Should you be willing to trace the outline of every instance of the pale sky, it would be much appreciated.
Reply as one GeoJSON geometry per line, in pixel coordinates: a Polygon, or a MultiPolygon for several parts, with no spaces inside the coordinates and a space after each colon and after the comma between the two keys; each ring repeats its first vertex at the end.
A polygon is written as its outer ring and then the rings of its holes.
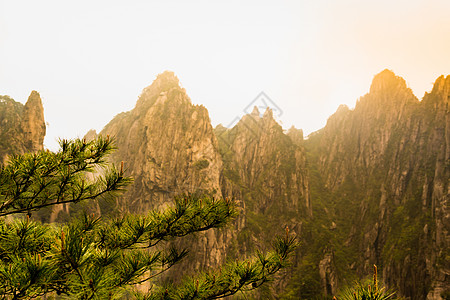
{"type": "Polygon", "coordinates": [[[265,92],[283,112],[277,118],[286,129],[293,125],[304,130],[306,134],[324,127],[328,117],[343,103],[353,108],[357,99],[367,93],[374,75],[387,68],[404,78],[417,97],[421,99],[426,91],[430,91],[436,78],[450,73],[450,0],[392,0],[364,1],[360,0],[298,1],[169,1],[42,1],[0,0],[0,95],[7,95],[24,104],[32,90],[38,90],[43,100],[46,120],[48,124],[45,146],[55,151],[57,137],[72,138],[81,137],[91,128],[99,131],[118,113],[132,109],[142,89],[151,84],[157,74],[167,69],[175,72],[194,104],[202,104],[208,109],[212,123],[228,125],[238,116],[242,116],[245,108],[261,91],[265,92]]]}

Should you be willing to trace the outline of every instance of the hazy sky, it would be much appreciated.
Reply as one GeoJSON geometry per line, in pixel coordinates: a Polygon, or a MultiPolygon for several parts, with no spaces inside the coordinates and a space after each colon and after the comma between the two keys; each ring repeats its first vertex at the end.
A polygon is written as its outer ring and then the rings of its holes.
{"type": "Polygon", "coordinates": [[[285,129],[293,125],[309,133],[324,126],[328,117],[342,104],[353,107],[358,98],[368,92],[373,76],[387,67],[405,79],[417,97],[421,98],[440,74],[450,74],[450,0],[392,0],[364,1],[360,0],[298,1],[118,1],[42,1],[0,0],[0,94],[10,96],[24,104],[32,89],[41,93],[48,125],[45,146],[55,150],[57,137],[71,138],[84,135],[91,127],[99,131],[118,113],[132,109],[141,91],[153,81],[157,74],[167,70],[174,71],[194,103],[206,105],[214,126],[220,123],[227,125],[243,113],[244,108],[263,90],[283,112],[278,118],[285,129]]]}

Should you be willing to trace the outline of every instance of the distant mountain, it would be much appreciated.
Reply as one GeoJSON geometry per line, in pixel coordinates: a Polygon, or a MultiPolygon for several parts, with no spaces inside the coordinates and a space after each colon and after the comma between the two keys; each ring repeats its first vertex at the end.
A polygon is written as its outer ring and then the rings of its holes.
{"type": "Polygon", "coordinates": [[[345,278],[346,269],[352,269],[359,275],[369,274],[373,264],[379,265],[388,286],[397,288],[401,294],[412,299],[441,299],[440,294],[450,289],[450,216],[449,199],[450,143],[450,122],[448,106],[450,95],[450,76],[438,78],[431,93],[426,94],[420,103],[402,79],[386,69],[375,77],[368,94],[359,99],[353,111],[341,106],[329,119],[325,127],[311,136],[305,143],[307,150],[311,155],[310,166],[317,175],[311,197],[314,214],[326,214],[330,223],[337,224],[328,248],[334,255],[335,270],[338,274],[337,278],[345,278]],[[344,257],[337,257],[343,246],[347,248],[344,257]]]}
{"type": "MultiPolygon", "coordinates": [[[[207,191],[216,196],[230,197],[235,200],[241,213],[232,228],[217,230],[198,235],[198,239],[186,241],[197,265],[180,265],[170,273],[169,277],[177,277],[185,271],[218,266],[231,257],[248,255],[250,249],[256,247],[253,242],[263,238],[254,231],[263,231],[268,246],[276,233],[282,233],[288,224],[293,232],[298,231],[300,215],[311,215],[307,175],[305,150],[294,143],[274,120],[269,109],[262,118],[254,114],[245,116],[234,129],[218,128],[213,130],[208,113],[205,107],[192,104],[184,89],[180,87],[178,80],[172,72],[164,72],[148,87],[144,89],[133,110],[117,115],[99,134],[113,136],[117,142],[118,151],[112,155],[112,161],[116,163],[123,161],[126,168],[135,181],[119,204],[118,209],[142,213],[154,208],[164,207],[176,195],[183,192],[207,191]],[[261,217],[266,214],[272,215],[262,222],[261,217]]],[[[94,138],[97,134],[91,130],[85,138],[94,138]]],[[[111,208],[101,206],[104,214],[111,208]]]]}
{"type": "Polygon", "coordinates": [[[197,190],[215,190],[220,196],[220,176],[222,169],[222,162],[217,144],[206,108],[192,104],[184,89],[180,87],[178,80],[172,72],[166,72],[159,75],[152,85],[144,89],[134,109],[128,112],[117,115],[99,134],[110,135],[116,138],[118,151],[113,154],[113,158],[116,162],[123,161],[130,174],[135,178],[135,182],[128,195],[130,201],[128,209],[140,212],[163,205],[175,195],[182,192],[193,192],[197,190]]]}
{"type": "MultiPolygon", "coordinates": [[[[251,114],[246,115],[232,128],[212,127],[207,109],[192,103],[173,72],[164,72],[148,87],[144,89],[133,110],[118,115],[98,134],[115,136],[118,149],[111,157],[112,163],[124,162],[128,174],[134,177],[135,183],[115,205],[102,203],[92,208],[106,214],[116,210],[144,213],[150,209],[165,207],[175,195],[185,192],[207,192],[218,197],[230,197],[236,201],[240,214],[232,226],[198,235],[180,242],[190,248],[195,265],[183,263],[166,276],[167,280],[179,278],[185,273],[222,264],[225,260],[244,257],[257,248],[267,246],[276,234],[284,232],[285,226],[298,236],[301,243],[289,268],[269,287],[262,288],[255,296],[261,298],[297,299],[332,298],[340,288],[353,284],[353,280],[370,275],[373,264],[377,265],[384,282],[408,299],[450,299],[450,192],[450,120],[449,116],[450,76],[437,78],[432,91],[419,101],[401,78],[387,69],[374,77],[369,93],[359,99],[354,109],[342,106],[329,118],[325,127],[304,139],[302,131],[295,128],[285,131],[274,119],[270,108],[261,114],[256,107],[251,114]]],[[[4,162],[10,154],[41,151],[46,130],[42,102],[38,93],[33,90],[25,106],[6,96],[0,96],[0,162],[4,162]]],[[[45,220],[61,220],[78,208],[66,206],[37,216],[45,220]]],[[[99,135],[91,130],[85,137],[91,139],[99,135]]]]}
{"type": "MultiPolygon", "coordinates": [[[[134,179],[134,183],[118,205],[118,209],[140,213],[144,213],[151,209],[161,209],[168,205],[176,195],[189,192],[209,192],[216,196],[221,197],[220,179],[223,168],[223,163],[206,107],[193,105],[185,90],[181,88],[178,79],[173,72],[164,72],[148,87],[143,90],[134,109],[128,112],[117,115],[99,134],[115,137],[118,149],[112,156],[112,161],[116,163],[124,162],[125,169],[134,179]]],[[[198,241],[189,237],[181,243],[188,246],[192,255],[196,255],[194,260],[197,265],[185,263],[172,268],[168,276],[172,278],[180,277],[186,269],[197,270],[201,267],[218,265],[224,262],[228,244],[235,238],[231,231],[215,230],[198,235],[198,241]]],[[[95,137],[96,133],[91,132],[86,138],[95,137]]],[[[101,206],[104,214],[110,207],[101,206]]]]}
{"type": "Polygon", "coordinates": [[[25,105],[15,101],[8,96],[0,96],[0,162],[5,162],[8,155],[17,154],[22,154],[26,152],[34,152],[43,149],[43,142],[46,131],[46,127],[44,119],[43,108],[42,102],[38,92],[32,91],[25,105]]]}
{"type": "MultiPolygon", "coordinates": [[[[165,206],[175,194],[183,192],[208,191],[217,196],[230,197],[236,201],[241,212],[234,227],[197,236],[199,240],[189,240],[197,265],[183,265],[170,275],[176,277],[183,271],[218,265],[226,259],[244,256],[259,246],[264,246],[287,226],[298,235],[302,243],[297,252],[292,265],[271,288],[260,291],[259,298],[309,299],[324,296],[329,298],[355,279],[370,275],[373,263],[377,265],[387,286],[398,289],[400,294],[411,299],[442,299],[450,290],[449,242],[450,238],[449,181],[450,125],[448,107],[450,92],[450,78],[439,77],[432,91],[420,102],[407,87],[404,80],[390,71],[386,70],[375,76],[369,93],[360,98],[353,111],[342,105],[329,119],[325,127],[304,140],[302,131],[291,127],[286,133],[274,119],[270,108],[262,114],[257,109],[245,116],[232,129],[219,125],[213,130],[206,107],[193,105],[173,72],[163,72],[149,87],[145,88],[132,111],[117,115],[99,134],[115,136],[118,150],[111,159],[117,163],[124,161],[129,174],[135,178],[135,183],[118,205],[119,209],[140,212],[165,206]]],[[[89,132],[88,137],[95,137],[96,132],[89,132]]],[[[111,208],[102,206],[104,214],[111,208]]]]}
{"type": "MultiPolygon", "coordinates": [[[[243,224],[236,233],[237,239],[233,241],[233,245],[228,254],[233,256],[237,255],[244,256],[258,249],[266,247],[271,243],[276,235],[282,234],[286,226],[294,234],[302,236],[302,224],[312,218],[312,209],[310,201],[309,180],[305,150],[302,145],[303,138],[299,131],[292,129],[289,136],[284,133],[282,127],[274,120],[272,110],[267,109],[261,117],[256,106],[252,113],[245,115],[231,130],[218,125],[215,130],[224,164],[223,176],[221,182],[222,194],[238,201],[243,204],[240,220],[243,224]]],[[[272,290],[261,290],[259,297],[266,298],[279,297],[287,289],[286,285],[292,278],[292,268],[289,272],[284,272],[272,286],[272,290]]]]}

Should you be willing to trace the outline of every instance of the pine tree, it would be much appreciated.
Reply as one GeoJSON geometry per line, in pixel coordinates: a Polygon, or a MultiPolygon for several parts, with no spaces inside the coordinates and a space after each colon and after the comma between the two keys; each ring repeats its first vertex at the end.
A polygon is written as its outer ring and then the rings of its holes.
{"type": "Polygon", "coordinates": [[[233,202],[208,195],[188,194],[175,197],[173,205],[163,211],[152,211],[144,215],[124,214],[115,218],[84,214],[63,224],[45,224],[32,219],[32,215],[43,208],[57,205],[115,197],[133,180],[124,175],[123,163],[119,169],[106,163],[106,156],[114,150],[113,140],[101,137],[93,141],[77,140],[61,140],[59,152],[41,151],[37,153],[12,156],[6,166],[0,166],[0,294],[3,299],[28,299],[51,295],[80,299],[115,299],[132,295],[139,299],[215,299],[254,289],[271,279],[273,275],[288,264],[288,257],[296,245],[295,238],[290,236],[286,230],[286,236],[276,238],[270,253],[258,252],[253,259],[228,263],[219,269],[198,275],[197,279],[190,279],[177,286],[155,286],[147,293],[135,292],[134,287],[147,281],[157,282],[158,276],[186,257],[187,249],[176,249],[170,241],[194,233],[225,226],[236,214],[233,202]]]}
{"type": "Polygon", "coordinates": [[[337,297],[339,298],[334,297],[333,299],[340,300],[393,300],[400,299],[395,296],[395,292],[391,290],[386,290],[386,288],[379,283],[378,278],[378,272],[377,267],[375,264],[373,267],[373,277],[363,282],[356,282],[354,286],[346,289],[337,297]]]}

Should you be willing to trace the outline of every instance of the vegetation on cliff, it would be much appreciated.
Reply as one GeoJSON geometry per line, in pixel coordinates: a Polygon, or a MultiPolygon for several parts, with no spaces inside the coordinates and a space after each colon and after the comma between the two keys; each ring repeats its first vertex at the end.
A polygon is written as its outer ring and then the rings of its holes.
{"type": "Polygon", "coordinates": [[[119,169],[105,166],[105,158],[113,149],[112,140],[100,137],[93,141],[77,140],[60,142],[61,149],[56,154],[48,151],[13,156],[7,164],[0,169],[0,294],[7,299],[28,299],[53,294],[80,299],[116,299],[134,293],[137,299],[214,299],[259,287],[287,264],[288,257],[296,245],[295,238],[288,234],[275,240],[273,250],[267,253],[259,252],[254,258],[243,261],[230,262],[221,269],[202,274],[196,278],[178,286],[157,286],[145,293],[131,289],[136,285],[153,280],[185,257],[188,250],[177,248],[166,242],[193,233],[225,226],[236,213],[233,202],[227,199],[196,195],[186,195],[175,198],[174,204],[163,211],[151,211],[144,215],[122,214],[115,218],[83,214],[73,217],[70,222],[63,224],[44,224],[31,220],[32,214],[45,207],[111,197],[124,190],[131,179],[124,175],[123,164],[119,169]],[[104,167],[102,174],[97,173],[99,167],[104,167]]]}
{"type": "Polygon", "coordinates": [[[359,100],[353,110],[341,108],[329,119],[326,126],[305,141],[311,177],[311,199],[314,216],[321,216],[322,221],[311,226],[313,240],[322,239],[324,244],[320,248],[333,253],[332,266],[328,271],[340,278],[339,287],[349,284],[354,276],[363,277],[368,274],[373,263],[379,265],[384,281],[389,287],[397,289],[400,295],[414,299],[439,299],[449,286],[448,277],[450,265],[442,259],[448,252],[448,235],[450,228],[448,198],[450,168],[449,161],[450,148],[449,139],[449,117],[448,104],[450,92],[450,77],[438,79],[432,91],[420,102],[407,87],[405,81],[390,71],[386,70],[375,76],[370,92],[359,100]],[[324,230],[317,230],[322,226],[324,230]]]}
{"type": "Polygon", "coordinates": [[[5,162],[7,155],[18,154],[22,154],[26,152],[32,152],[43,149],[43,142],[46,130],[43,112],[43,108],[39,93],[32,91],[25,105],[15,101],[8,96],[0,96],[0,162],[5,162]]]}
{"type": "Polygon", "coordinates": [[[343,287],[368,274],[373,264],[377,264],[388,286],[397,288],[402,295],[424,299],[444,292],[448,279],[447,247],[448,225],[448,153],[448,110],[449,80],[443,77],[437,80],[433,91],[419,102],[403,79],[386,70],[375,76],[369,93],[358,100],[354,110],[342,105],[329,119],[325,127],[304,140],[301,132],[293,128],[286,133],[274,119],[269,108],[262,116],[257,109],[245,116],[232,128],[218,126],[212,130],[206,108],[193,105],[171,71],[160,74],[152,85],[145,89],[132,111],[119,115],[106,126],[102,133],[117,136],[123,150],[116,153],[114,162],[126,161],[138,184],[124,198],[124,204],[143,211],[166,202],[177,189],[192,191],[196,188],[214,190],[221,195],[235,198],[241,213],[233,229],[216,231],[191,242],[206,259],[189,268],[196,270],[212,261],[219,265],[225,257],[244,255],[260,244],[267,243],[278,228],[288,225],[291,230],[302,237],[303,246],[297,250],[291,267],[270,290],[263,291],[263,296],[291,299],[310,299],[316,297],[332,297],[343,287]]]}
{"type": "MultiPolygon", "coordinates": [[[[100,134],[116,136],[119,148],[109,160],[118,164],[125,160],[128,172],[135,178],[135,184],[113,202],[101,202],[88,209],[103,218],[116,208],[123,212],[145,213],[166,208],[176,193],[210,190],[216,199],[232,197],[240,214],[232,227],[209,230],[192,238],[176,239],[174,246],[188,248],[198,256],[194,263],[184,260],[162,276],[164,281],[179,282],[181,271],[188,270],[194,273],[205,268],[223,265],[226,259],[246,256],[257,248],[270,242],[275,233],[286,226],[302,238],[302,246],[295,251],[292,264],[277,275],[277,280],[270,288],[264,285],[254,297],[289,299],[331,299],[344,287],[370,274],[373,264],[379,265],[381,280],[389,287],[398,290],[398,295],[416,299],[441,299],[450,293],[449,237],[450,227],[449,195],[450,169],[450,127],[448,105],[450,98],[450,77],[439,76],[432,90],[419,102],[403,80],[388,69],[375,76],[369,93],[359,99],[354,110],[342,105],[329,119],[324,128],[304,139],[302,132],[292,127],[287,133],[274,119],[269,108],[262,116],[257,109],[245,116],[232,128],[217,126],[213,131],[207,111],[203,106],[193,105],[173,72],[164,72],[148,87],[144,89],[134,109],[116,116],[100,134]]],[[[80,209],[80,205],[72,205],[64,209],[49,211],[43,208],[31,214],[43,220],[69,221],[80,209]]],[[[2,111],[9,116],[0,120],[18,119],[25,108],[4,98],[12,109],[2,111]]],[[[3,145],[10,147],[17,144],[6,142],[25,127],[0,127],[4,134],[3,145]]],[[[95,131],[85,135],[88,140],[97,138],[95,131]]]]}

